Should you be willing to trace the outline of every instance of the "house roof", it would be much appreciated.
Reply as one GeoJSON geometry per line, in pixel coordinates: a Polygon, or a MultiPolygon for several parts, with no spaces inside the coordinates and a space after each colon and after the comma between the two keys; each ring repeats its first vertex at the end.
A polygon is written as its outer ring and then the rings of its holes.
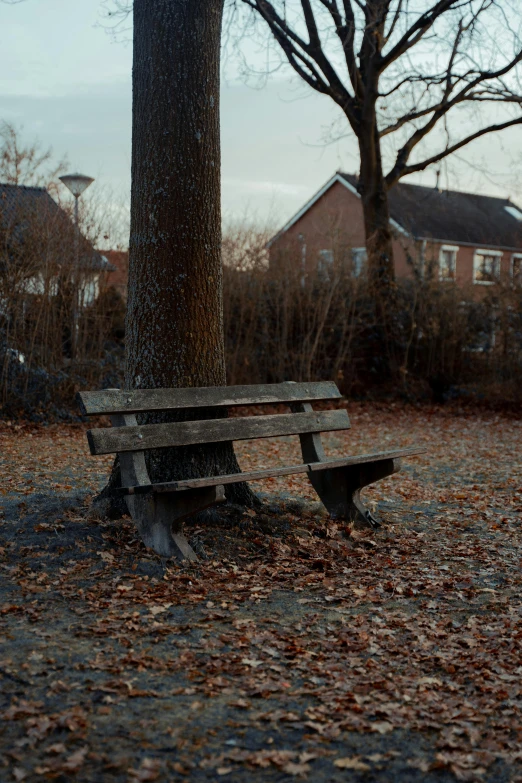
{"type": "MultiPolygon", "coordinates": [[[[55,225],[57,230],[63,232],[63,237],[68,241],[73,241],[73,225],[68,215],[54,200],[45,188],[29,186],[0,183],[0,229],[11,229],[13,239],[23,245],[23,234],[31,224],[32,219],[36,218],[40,221],[45,221],[48,226],[50,221],[55,225]]],[[[92,272],[105,270],[112,271],[116,268],[103,256],[97,252],[90,242],[84,236],[80,234],[80,266],[86,271],[92,272]]]]}
{"type": "MultiPolygon", "coordinates": [[[[515,205],[508,199],[457,191],[443,190],[399,181],[389,192],[389,202],[390,216],[410,234],[419,239],[436,239],[480,245],[492,245],[513,248],[521,247],[522,242],[522,210],[519,219],[505,209],[509,207],[518,211],[515,205]]],[[[338,172],[353,187],[357,188],[358,180],[354,175],[338,172]]]]}
{"type": "MultiPolygon", "coordinates": [[[[388,193],[391,224],[401,233],[420,239],[428,239],[485,247],[500,247],[508,249],[518,249],[522,247],[522,211],[508,199],[456,191],[446,191],[399,181],[388,193]]],[[[287,230],[303,216],[305,212],[338,181],[358,197],[358,177],[338,171],[285,226],[271,242],[287,230]]]]}
{"type": "Polygon", "coordinates": [[[0,219],[3,223],[6,218],[13,218],[22,211],[32,209],[36,206],[55,212],[60,209],[45,188],[0,183],[0,211],[1,215],[0,219]]]}

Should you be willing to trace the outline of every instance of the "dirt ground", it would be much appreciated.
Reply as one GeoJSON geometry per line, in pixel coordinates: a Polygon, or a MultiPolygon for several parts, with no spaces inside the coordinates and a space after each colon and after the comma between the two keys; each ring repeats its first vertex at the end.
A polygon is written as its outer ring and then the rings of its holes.
{"type": "MultiPolygon", "coordinates": [[[[163,560],[143,548],[130,521],[99,520],[90,511],[90,500],[105,480],[110,460],[89,457],[83,427],[39,427],[0,423],[0,780],[117,781],[318,781],[522,781],[522,608],[521,587],[522,485],[522,421],[513,417],[429,409],[350,405],[353,430],[325,438],[328,452],[334,456],[416,444],[427,446],[427,454],[405,460],[403,472],[367,489],[364,496],[383,525],[377,532],[353,533],[332,523],[322,510],[304,476],[256,484],[266,506],[258,513],[230,509],[188,526],[189,539],[202,558],[194,567],[163,560]]],[[[293,464],[300,459],[297,438],[238,445],[241,466],[293,464]]]]}

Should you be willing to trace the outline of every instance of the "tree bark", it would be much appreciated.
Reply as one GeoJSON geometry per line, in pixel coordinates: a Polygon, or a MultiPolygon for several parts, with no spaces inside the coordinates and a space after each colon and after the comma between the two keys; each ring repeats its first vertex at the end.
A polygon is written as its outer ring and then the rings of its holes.
{"type": "MultiPolygon", "coordinates": [[[[222,292],[220,186],[220,46],[223,0],[134,0],[134,41],[131,218],[128,303],[126,321],[125,388],[222,386],[226,384],[222,292]]],[[[226,444],[158,450],[147,454],[149,473],[154,482],[239,471],[231,442],[226,444]]],[[[214,417],[220,412],[200,411],[195,416],[158,414],[147,416],[147,422],[214,417]]],[[[250,503],[254,497],[246,485],[239,485],[226,493],[236,501],[250,503]]],[[[119,471],[115,465],[110,484],[117,484],[119,471]]]]}
{"type": "Polygon", "coordinates": [[[366,85],[363,98],[360,103],[360,112],[357,132],[360,155],[360,169],[359,188],[363,210],[370,282],[373,290],[381,299],[387,300],[395,287],[392,236],[389,221],[388,190],[383,170],[381,147],[381,141],[379,135],[377,115],[377,103],[379,92],[379,77],[376,71],[375,56],[367,55],[364,69],[366,85]]]}
{"type": "Polygon", "coordinates": [[[370,122],[363,123],[359,139],[360,157],[361,161],[359,185],[363,212],[368,263],[368,272],[370,291],[374,301],[376,320],[386,352],[385,361],[380,365],[387,374],[395,374],[397,361],[398,336],[396,326],[396,316],[397,293],[394,269],[394,259],[387,187],[382,165],[381,149],[377,126],[376,107],[374,102],[370,112],[370,122]]]}

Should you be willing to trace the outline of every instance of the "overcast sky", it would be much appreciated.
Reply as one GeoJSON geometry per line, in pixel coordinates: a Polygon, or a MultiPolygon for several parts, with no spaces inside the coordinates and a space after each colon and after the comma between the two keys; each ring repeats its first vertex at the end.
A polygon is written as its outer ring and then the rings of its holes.
{"type": "MultiPolygon", "coordinates": [[[[25,140],[40,139],[45,146],[51,145],[58,157],[67,156],[71,169],[95,177],[99,186],[112,191],[116,200],[128,199],[130,184],[131,76],[132,46],[113,41],[104,28],[100,0],[27,0],[13,5],[0,3],[0,118],[22,126],[25,140]]],[[[300,85],[280,75],[260,91],[246,86],[236,74],[233,63],[227,65],[222,90],[222,190],[224,214],[233,217],[247,216],[277,226],[285,222],[337,169],[354,172],[358,169],[357,149],[352,137],[326,147],[321,143],[326,130],[337,115],[328,98],[305,91],[300,85]]],[[[522,133],[517,127],[498,137],[490,137],[463,151],[463,159],[453,160],[443,175],[443,186],[511,197],[521,203],[522,133]],[[484,163],[490,171],[482,172],[484,163]]],[[[435,183],[435,171],[429,171],[411,180],[430,185],[435,183]]]]}

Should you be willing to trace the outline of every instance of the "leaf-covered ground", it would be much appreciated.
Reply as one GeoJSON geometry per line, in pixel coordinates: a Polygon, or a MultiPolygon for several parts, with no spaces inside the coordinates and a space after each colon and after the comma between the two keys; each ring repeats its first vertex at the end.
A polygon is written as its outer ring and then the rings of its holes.
{"type": "MultiPolygon", "coordinates": [[[[209,557],[191,568],[163,561],[143,548],[130,521],[99,520],[89,513],[89,499],[103,483],[110,461],[88,457],[83,428],[0,425],[1,531],[0,662],[0,779],[82,781],[322,781],[522,781],[522,616],[521,581],[522,489],[522,421],[497,415],[460,415],[442,410],[350,406],[353,431],[325,438],[330,454],[356,453],[418,443],[428,447],[428,454],[406,460],[403,472],[366,490],[366,499],[385,525],[377,532],[349,534],[324,516],[304,476],[259,484],[266,503],[262,513],[236,511],[188,526],[193,546],[209,557]]],[[[238,446],[242,467],[299,462],[299,449],[293,438],[238,446]]]]}

